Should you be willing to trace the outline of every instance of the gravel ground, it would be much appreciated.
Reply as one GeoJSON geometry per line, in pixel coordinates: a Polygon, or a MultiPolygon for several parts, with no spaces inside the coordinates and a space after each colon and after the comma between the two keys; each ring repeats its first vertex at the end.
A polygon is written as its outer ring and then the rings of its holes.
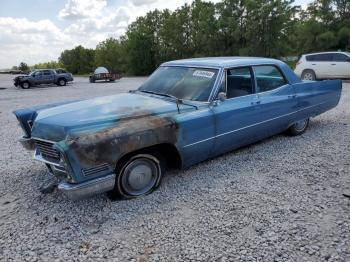
{"type": "Polygon", "coordinates": [[[0,87],[8,88],[0,91],[0,243],[0,259],[20,261],[62,260],[165,261],[199,260],[212,261],[350,261],[350,199],[342,195],[350,192],[350,83],[344,84],[342,100],[337,108],[312,120],[309,130],[303,136],[295,137],[279,135],[256,144],[205,162],[183,171],[172,171],[166,175],[159,190],[148,196],[135,200],[111,202],[104,195],[76,202],[68,200],[57,192],[43,196],[38,189],[48,176],[42,164],[33,161],[31,154],[23,150],[16,140],[22,133],[11,111],[18,108],[68,99],[86,98],[123,92],[138,86],[145,78],[125,78],[115,83],[88,84],[86,78],[76,78],[75,83],[65,87],[48,87],[23,90],[12,87],[11,76],[0,75],[0,87]]]}

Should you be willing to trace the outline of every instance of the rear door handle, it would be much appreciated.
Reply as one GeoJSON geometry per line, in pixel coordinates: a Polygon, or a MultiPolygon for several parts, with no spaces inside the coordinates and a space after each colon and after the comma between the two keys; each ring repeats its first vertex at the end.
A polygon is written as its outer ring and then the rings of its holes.
{"type": "Polygon", "coordinates": [[[288,95],[288,98],[296,98],[298,96],[295,94],[291,95],[288,95]]]}
{"type": "Polygon", "coordinates": [[[330,64],[334,66],[335,65],[337,64],[330,64]]]}
{"type": "Polygon", "coordinates": [[[255,101],[251,102],[251,105],[257,105],[261,104],[261,101],[255,101]]]}

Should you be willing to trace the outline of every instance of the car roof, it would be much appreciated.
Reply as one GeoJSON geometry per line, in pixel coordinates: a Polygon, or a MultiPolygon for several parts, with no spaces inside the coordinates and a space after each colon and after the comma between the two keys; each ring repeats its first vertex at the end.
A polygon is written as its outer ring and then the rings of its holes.
{"type": "Polygon", "coordinates": [[[252,57],[206,57],[204,58],[197,58],[177,60],[164,63],[160,66],[181,66],[207,67],[222,68],[242,66],[250,65],[263,64],[278,64],[283,62],[275,59],[266,58],[252,57]]]}
{"type": "Polygon", "coordinates": [[[309,55],[313,55],[326,54],[331,54],[338,53],[345,54],[349,54],[348,52],[340,51],[326,51],[328,52],[324,52],[310,53],[304,54],[305,56],[309,55]]]}

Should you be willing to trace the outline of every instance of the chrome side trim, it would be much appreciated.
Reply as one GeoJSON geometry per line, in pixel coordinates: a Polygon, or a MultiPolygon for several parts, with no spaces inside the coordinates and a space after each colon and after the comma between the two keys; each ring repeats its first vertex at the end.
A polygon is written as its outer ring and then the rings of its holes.
{"type": "Polygon", "coordinates": [[[92,176],[96,176],[100,174],[101,175],[106,173],[111,172],[109,165],[106,163],[100,165],[88,168],[82,169],[82,175],[86,177],[92,176]]]}
{"type": "Polygon", "coordinates": [[[58,142],[53,141],[40,138],[35,137],[31,137],[33,140],[37,140],[50,143],[54,144],[58,142]]]}
{"type": "Polygon", "coordinates": [[[307,109],[321,105],[326,103],[327,102],[323,102],[315,105],[309,106],[299,110],[286,114],[273,118],[263,121],[250,125],[237,129],[220,134],[209,138],[192,143],[184,146],[184,148],[188,147],[204,142],[217,138],[223,136],[240,131],[248,128],[262,124],[281,118],[297,113],[307,109]]]}
{"type": "Polygon", "coordinates": [[[114,188],[116,175],[113,173],[110,175],[92,180],[85,182],[77,184],[72,184],[64,182],[62,182],[58,185],[58,189],[62,192],[69,198],[73,200],[77,200],[85,198],[91,196],[109,191],[113,189],[114,188]]]}

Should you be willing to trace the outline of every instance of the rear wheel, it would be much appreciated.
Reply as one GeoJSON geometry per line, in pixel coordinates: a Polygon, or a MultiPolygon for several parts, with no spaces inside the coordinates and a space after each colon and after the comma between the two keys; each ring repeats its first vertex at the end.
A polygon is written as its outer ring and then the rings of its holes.
{"type": "Polygon", "coordinates": [[[316,80],[316,76],[314,71],[309,69],[308,70],[304,70],[302,73],[302,77],[301,75],[302,80],[314,81],[316,80]]]}
{"type": "Polygon", "coordinates": [[[289,135],[294,136],[300,135],[304,133],[306,130],[309,124],[309,119],[303,119],[305,120],[301,120],[294,123],[288,130],[289,135]]]}
{"type": "Polygon", "coordinates": [[[27,89],[30,88],[30,83],[26,81],[24,82],[23,82],[20,84],[23,89],[27,89]]]}
{"type": "Polygon", "coordinates": [[[61,86],[65,86],[67,82],[66,79],[62,78],[58,80],[58,85],[61,86]]]}
{"type": "Polygon", "coordinates": [[[138,154],[119,164],[119,169],[117,166],[116,173],[117,175],[115,187],[109,194],[109,198],[115,199],[122,198],[127,199],[140,197],[148,194],[155,190],[160,184],[162,176],[165,171],[164,161],[163,161],[161,156],[156,153],[146,153],[144,154],[138,154]]]}

